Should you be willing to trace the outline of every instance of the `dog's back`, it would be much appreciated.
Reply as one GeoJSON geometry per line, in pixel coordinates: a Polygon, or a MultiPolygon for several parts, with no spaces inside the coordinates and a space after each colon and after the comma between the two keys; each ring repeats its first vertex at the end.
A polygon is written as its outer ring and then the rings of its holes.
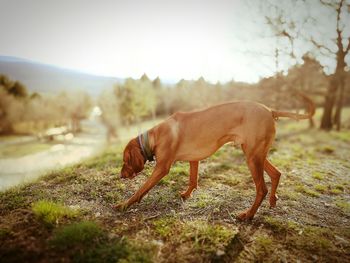
{"type": "Polygon", "coordinates": [[[160,125],[159,129],[168,130],[172,138],[172,142],[176,142],[176,149],[173,150],[177,152],[176,160],[201,160],[211,155],[224,144],[231,141],[241,144],[246,141],[247,135],[255,138],[265,136],[267,131],[274,133],[274,122],[271,111],[263,105],[258,103],[245,101],[237,101],[218,105],[197,111],[176,113],[160,125]]]}

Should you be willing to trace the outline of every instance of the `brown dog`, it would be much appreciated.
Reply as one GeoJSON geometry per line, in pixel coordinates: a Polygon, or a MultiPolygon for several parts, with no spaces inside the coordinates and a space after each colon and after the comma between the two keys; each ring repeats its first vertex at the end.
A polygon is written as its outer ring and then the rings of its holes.
{"type": "Polygon", "coordinates": [[[275,136],[275,120],[279,117],[287,117],[297,119],[307,119],[312,117],[315,111],[315,106],[311,100],[303,96],[309,105],[308,114],[299,114],[272,110],[261,104],[253,102],[243,101],[233,102],[217,105],[203,110],[183,113],[183,112],[176,113],[141,136],[133,139],[126,145],[123,158],[124,162],[121,172],[121,177],[131,179],[142,171],[147,160],[156,157],[156,165],[152,174],[138,191],[128,200],[114,207],[123,210],[137,202],[168,173],[172,164],[176,161],[190,161],[190,175],[188,189],[180,194],[184,198],[190,197],[192,192],[197,186],[199,161],[208,157],[217,151],[220,147],[229,142],[234,142],[241,145],[244,154],[256,187],[256,196],[253,205],[238,216],[240,220],[252,219],[268,191],[263,177],[264,169],[271,178],[270,206],[275,207],[277,198],[276,191],[281,174],[267,159],[267,154],[275,136]]]}

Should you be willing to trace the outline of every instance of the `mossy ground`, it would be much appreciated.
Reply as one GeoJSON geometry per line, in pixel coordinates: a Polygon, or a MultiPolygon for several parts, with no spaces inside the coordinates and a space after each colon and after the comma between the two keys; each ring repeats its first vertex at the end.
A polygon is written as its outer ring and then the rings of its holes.
{"type": "MultiPolygon", "coordinates": [[[[132,181],[120,179],[119,172],[122,162],[122,144],[110,146],[103,155],[72,167],[53,172],[33,184],[10,190],[0,194],[0,262],[231,262],[274,261],[293,262],[299,260],[303,262],[350,262],[350,130],[345,130],[340,133],[306,129],[308,123],[289,120],[277,122],[278,135],[269,157],[282,173],[278,192],[279,198],[276,209],[270,209],[267,197],[252,222],[238,222],[234,216],[251,205],[255,195],[255,188],[240,149],[226,145],[211,157],[201,162],[199,172],[199,188],[188,201],[182,202],[179,192],[187,188],[189,167],[187,163],[176,163],[169,174],[140,202],[125,212],[113,211],[112,205],[130,197],[152,172],[153,164],[148,165],[144,172],[132,181]],[[48,228],[45,214],[50,224],[48,228]]],[[[269,189],[270,180],[265,176],[269,189]]]]}

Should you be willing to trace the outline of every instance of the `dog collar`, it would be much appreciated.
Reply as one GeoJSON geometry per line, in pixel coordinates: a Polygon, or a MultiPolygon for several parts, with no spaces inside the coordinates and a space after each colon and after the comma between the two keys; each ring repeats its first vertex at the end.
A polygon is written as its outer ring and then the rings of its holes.
{"type": "Polygon", "coordinates": [[[154,155],[151,150],[150,148],[148,135],[148,131],[147,131],[143,133],[138,135],[138,141],[141,148],[142,153],[146,160],[150,161],[150,162],[154,160],[154,155]],[[143,143],[142,140],[142,136],[143,138],[143,143]]]}

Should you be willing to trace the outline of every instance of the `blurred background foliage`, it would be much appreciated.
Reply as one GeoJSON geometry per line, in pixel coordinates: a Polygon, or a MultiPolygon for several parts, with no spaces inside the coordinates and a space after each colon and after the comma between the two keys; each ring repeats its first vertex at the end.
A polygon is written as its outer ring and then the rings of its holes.
{"type": "Polygon", "coordinates": [[[30,94],[25,86],[21,83],[10,79],[4,75],[0,75],[0,134],[37,134],[51,127],[67,126],[71,132],[80,132],[80,121],[88,117],[94,102],[87,93],[82,91],[78,92],[62,92],[56,95],[50,95],[34,93],[30,94]]]}

